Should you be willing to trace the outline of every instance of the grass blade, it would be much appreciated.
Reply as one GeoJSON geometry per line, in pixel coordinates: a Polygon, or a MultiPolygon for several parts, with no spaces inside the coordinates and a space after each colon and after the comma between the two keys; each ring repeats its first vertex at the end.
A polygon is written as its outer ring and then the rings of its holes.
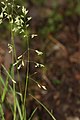
{"type": "Polygon", "coordinates": [[[17,83],[16,82],[9,73],[4,66],[3,64],[2,66],[3,68],[6,72],[9,77],[12,81],[13,83],[17,83]]]}
{"type": "Polygon", "coordinates": [[[0,120],[5,120],[4,115],[3,109],[1,103],[0,105],[0,120]]]}
{"type": "Polygon", "coordinates": [[[3,103],[6,95],[6,93],[8,89],[8,75],[6,81],[6,82],[4,87],[2,96],[1,97],[3,103]]]}
{"type": "Polygon", "coordinates": [[[53,120],[57,120],[55,118],[45,105],[42,103],[32,95],[30,93],[29,95],[39,103],[48,113],[52,118],[53,120]]]}
{"type": "Polygon", "coordinates": [[[3,85],[4,87],[5,85],[4,80],[0,74],[0,80],[3,85]]]}
{"type": "Polygon", "coordinates": [[[33,116],[37,110],[37,106],[32,113],[29,119],[27,120],[32,120],[33,116]]]}
{"type": "Polygon", "coordinates": [[[19,114],[20,118],[20,120],[24,120],[23,119],[20,106],[18,100],[16,96],[16,103],[19,114]]]}

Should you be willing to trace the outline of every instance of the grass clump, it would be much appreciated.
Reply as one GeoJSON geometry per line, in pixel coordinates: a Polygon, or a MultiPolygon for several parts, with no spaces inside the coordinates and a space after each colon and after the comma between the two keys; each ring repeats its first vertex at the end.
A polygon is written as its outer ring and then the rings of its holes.
{"type": "MultiPolygon", "coordinates": [[[[6,69],[4,65],[2,65],[2,67],[5,73],[6,73],[6,77],[4,81],[2,74],[1,76],[0,74],[0,86],[3,86],[2,89],[1,97],[0,102],[0,119],[5,120],[3,105],[4,105],[6,99],[7,99],[9,106],[12,112],[13,120],[30,120],[32,119],[35,112],[37,111],[38,107],[36,107],[28,119],[26,107],[27,96],[28,97],[29,95],[39,103],[48,113],[52,118],[54,120],[56,119],[54,117],[47,108],[38,100],[32,95],[30,94],[28,89],[29,87],[29,69],[30,62],[32,62],[36,65],[33,67],[44,67],[44,65],[43,64],[32,61],[30,61],[30,50],[29,36],[30,36],[27,31],[28,31],[28,28],[29,24],[28,24],[31,19],[31,17],[28,17],[28,10],[23,6],[21,6],[15,3],[15,0],[12,0],[11,2],[8,0],[4,0],[6,1],[1,2],[2,4],[2,8],[1,6],[2,12],[0,14],[0,24],[3,24],[4,22],[4,20],[9,23],[10,29],[11,39],[11,43],[8,44],[9,52],[10,55],[11,53],[12,61],[12,62],[10,66],[9,70],[6,69]],[[20,35],[27,40],[27,50],[17,58],[15,46],[15,37],[16,35],[20,35]],[[26,68],[25,81],[24,79],[25,83],[24,91],[23,95],[20,90],[18,91],[16,90],[17,80],[15,78],[15,67],[17,68],[16,71],[18,75],[18,79],[20,79],[20,75],[19,70],[23,67],[25,66],[26,64],[26,68]],[[24,59],[25,53],[27,53],[27,60],[24,59]],[[13,99],[9,100],[9,97],[6,98],[6,95],[10,96],[13,99]],[[26,62],[27,64],[24,63],[26,62]]],[[[43,53],[37,50],[31,50],[34,51],[38,55],[42,55],[43,53]]],[[[38,85],[40,84],[36,82],[38,86],[39,86],[46,89],[45,86],[38,85]]],[[[33,34],[32,36],[31,34],[31,38],[33,38],[38,35],[33,34]]]]}

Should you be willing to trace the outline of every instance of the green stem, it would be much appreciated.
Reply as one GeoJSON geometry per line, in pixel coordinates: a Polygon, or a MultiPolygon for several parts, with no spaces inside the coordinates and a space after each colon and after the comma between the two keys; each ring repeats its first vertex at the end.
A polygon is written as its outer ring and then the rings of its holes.
{"type": "MultiPolygon", "coordinates": [[[[14,120],[16,120],[16,95],[15,84],[13,83],[14,96],[14,120]]],[[[14,34],[15,33],[11,32],[11,37],[13,47],[12,58],[12,63],[14,63],[14,46],[15,48],[14,41],[14,34]]],[[[14,66],[12,69],[12,75],[14,79],[14,66]]],[[[11,27],[11,31],[12,31],[12,25],[11,27]]]]}
{"type": "MultiPolygon", "coordinates": [[[[27,58],[28,62],[26,66],[27,71],[26,74],[26,81],[25,85],[24,98],[24,105],[23,103],[24,109],[24,111],[23,114],[24,112],[23,117],[25,114],[26,110],[25,105],[26,107],[26,98],[28,95],[28,91],[29,79],[29,66],[30,62],[29,64],[30,58],[29,45],[29,39],[27,37],[27,47],[28,51],[27,58]]],[[[25,117],[24,116],[24,118],[25,118],[25,117]]]]}
{"type": "MultiPolygon", "coordinates": [[[[14,32],[12,31],[13,27],[13,24],[15,23],[11,23],[11,42],[13,47],[12,56],[12,63],[14,63],[14,58],[16,54],[15,51],[14,36],[14,32]]],[[[13,82],[13,86],[14,96],[14,114],[13,117],[14,115],[14,120],[16,120],[16,95],[15,84],[13,82]]],[[[12,74],[14,80],[14,67],[12,67],[12,74]]],[[[12,16],[13,14],[13,7],[12,8],[12,16]]],[[[14,7],[14,0],[13,1],[13,5],[14,7]]],[[[12,18],[13,20],[13,15],[12,18]]]]}
{"type": "Polygon", "coordinates": [[[6,120],[4,118],[4,114],[2,106],[2,104],[0,104],[0,119],[2,120],[6,120]]]}

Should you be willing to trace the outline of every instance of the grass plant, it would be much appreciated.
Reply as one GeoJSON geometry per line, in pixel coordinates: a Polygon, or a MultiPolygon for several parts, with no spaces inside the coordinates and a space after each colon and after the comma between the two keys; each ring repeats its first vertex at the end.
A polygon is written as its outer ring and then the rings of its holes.
{"type": "MultiPolygon", "coordinates": [[[[48,110],[46,106],[44,105],[32,95],[31,94],[28,90],[29,86],[29,79],[30,81],[29,74],[29,66],[30,62],[33,62],[35,65],[35,67],[44,67],[44,65],[33,61],[30,61],[30,50],[29,35],[27,33],[29,24],[28,23],[31,19],[31,17],[28,17],[28,10],[23,6],[21,6],[17,4],[15,4],[15,0],[12,0],[11,2],[8,0],[6,0],[1,2],[2,4],[2,12],[0,14],[0,24],[4,24],[4,20],[9,23],[10,28],[11,42],[12,43],[8,44],[9,51],[9,55],[10,53],[12,57],[12,63],[8,71],[3,64],[2,67],[6,75],[5,81],[0,73],[0,85],[4,86],[3,87],[0,101],[0,118],[1,120],[5,120],[4,111],[3,107],[6,97],[7,94],[11,96],[12,96],[13,100],[9,102],[10,106],[12,112],[13,120],[32,120],[33,116],[37,110],[38,108],[36,107],[28,119],[26,108],[26,102],[28,98],[29,95],[39,103],[47,112],[50,116],[51,116],[52,120],[56,120],[49,110],[48,110]],[[15,66],[17,69],[18,78],[20,78],[19,69],[21,69],[25,64],[24,56],[27,51],[27,62],[26,67],[25,82],[24,93],[23,95],[20,91],[18,92],[17,93],[16,86],[17,80],[15,80],[15,66]],[[15,37],[16,35],[20,35],[27,40],[27,50],[17,58],[15,46],[15,37]],[[21,103],[20,105],[18,97],[19,96],[21,103]],[[10,83],[11,80],[12,86],[10,83]]],[[[42,55],[43,53],[37,50],[32,50],[38,55],[42,55]]],[[[32,36],[31,34],[31,38],[33,38],[38,35],[33,34],[32,36]]],[[[40,85],[36,82],[38,86],[43,87],[45,90],[45,86],[42,86],[40,85]]],[[[9,98],[8,99],[9,101],[9,98]]]]}

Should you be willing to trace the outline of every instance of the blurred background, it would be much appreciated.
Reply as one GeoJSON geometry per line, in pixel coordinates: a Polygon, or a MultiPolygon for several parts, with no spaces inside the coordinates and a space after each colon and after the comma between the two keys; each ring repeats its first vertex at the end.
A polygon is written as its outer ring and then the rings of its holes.
{"type": "MultiPolygon", "coordinates": [[[[16,0],[16,4],[24,5],[29,11],[29,16],[31,16],[32,20],[30,21],[30,25],[28,33],[34,33],[38,35],[38,36],[33,39],[30,39],[30,48],[39,50],[43,52],[43,55],[40,57],[31,52],[30,54],[30,58],[32,61],[36,61],[41,63],[45,65],[45,67],[40,69],[41,68],[34,68],[33,64],[31,62],[30,67],[30,73],[34,79],[42,85],[44,85],[47,89],[47,90],[40,88],[32,81],[30,81],[29,91],[49,109],[52,113],[55,116],[56,120],[80,120],[80,0],[16,0]]],[[[6,67],[8,70],[11,63],[11,57],[9,53],[8,55],[8,48],[7,46],[9,42],[10,44],[10,36],[9,25],[6,21],[5,24],[0,26],[0,64],[3,63],[6,67]]],[[[31,98],[29,98],[27,106],[27,110],[28,114],[29,115],[38,104],[39,108],[35,114],[33,120],[51,120],[50,116],[48,114],[36,101],[31,98]]],[[[15,38],[15,42],[17,54],[17,57],[27,49],[26,39],[22,39],[22,38],[18,36],[16,37],[15,38]]],[[[5,102],[5,112],[6,120],[11,120],[11,115],[10,110],[6,101],[5,102]]],[[[20,69],[21,77],[23,80],[25,77],[25,68],[20,69]]],[[[21,81],[21,88],[24,88],[24,81],[21,81]]],[[[7,100],[11,99],[10,95],[7,100]]],[[[17,75],[15,72],[15,74],[17,80],[17,75]]]]}

